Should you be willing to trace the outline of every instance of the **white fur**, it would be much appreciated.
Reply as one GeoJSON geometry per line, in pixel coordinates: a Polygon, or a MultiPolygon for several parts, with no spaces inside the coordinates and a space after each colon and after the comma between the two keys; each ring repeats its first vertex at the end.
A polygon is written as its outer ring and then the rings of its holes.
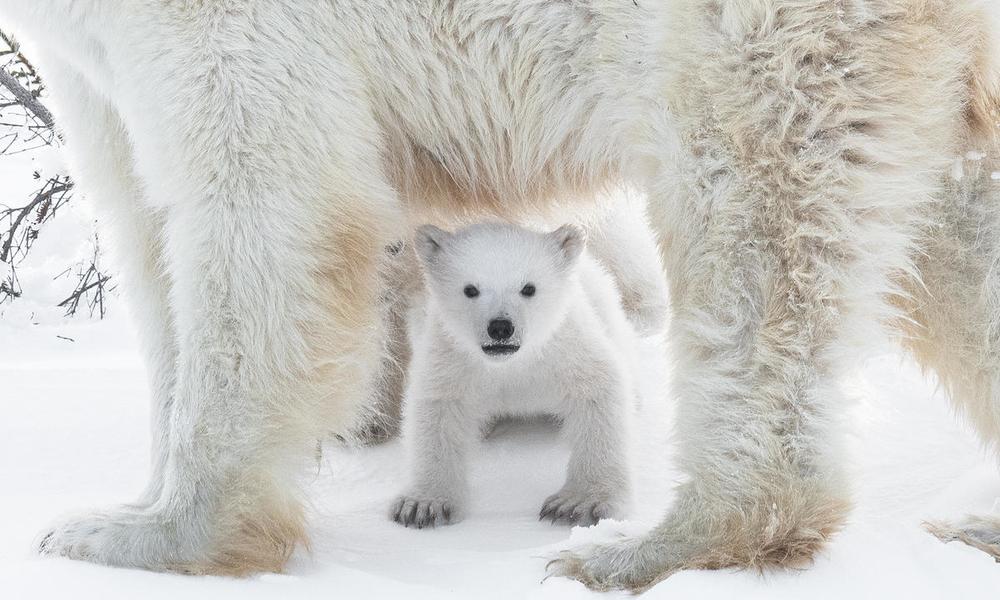
{"type": "MultiPolygon", "coordinates": [[[[595,587],[641,589],[680,569],[793,565],[808,561],[844,521],[850,500],[839,463],[841,398],[835,382],[883,322],[899,326],[923,363],[942,374],[958,404],[993,445],[1000,431],[995,248],[975,235],[980,222],[992,232],[997,191],[986,170],[969,169],[959,190],[951,177],[955,159],[973,148],[992,158],[999,153],[1000,85],[997,3],[986,0],[479,0],[296,2],[289,0],[91,0],[0,0],[0,15],[24,41],[46,44],[40,60],[84,186],[114,215],[146,338],[157,406],[158,470],[143,504],[83,516],[53,529],[42,545],[49,552],[116,565],[230,573],[279,568],[303,532],[294,484],[296,464],[319,434],[351,427],[380,354],[376,278],[384,245],[402,236],[407,223],[485,215],[507,218],[560,210],[574,198],[591,199],[624,179],[645,190],[670,279],[680,466],[688,476],[664,522],[646,537],[566,555],[551,568],[595,587]]],[[[995,535],[965,535],[987,544],[995,535]]]]}
{"type": "Polygon", "coordinates": [[[448,523],[464,516],[468,495],[465,459],[487,423],[499,417],[552,415],[560,419],[573,449],[564,486],[544,502],[540,517],[586,524],[623,513],[630,488],[627,465],[627,414],[634,398],[633,377],[637,339],[626,317],[613,279],[583,249],[583,231],[569,225],[546,235],[511,225],[477,224],[451,234],[430,226],[419,229],[416,242],[426,280],[425,300],[414,308],[413,356],[404,423],[409,430],[412,479],[407,492],[393,505],[390,516],[400,523],[422,527],[448,523]],[[513,334],[502,343],[519,349],[510,354],[495,355],[488,353],[500,343],[488,333],[491,322],[505,320],[513,325],[513,334]],[[479,295],[469,298],[463,290],[472,285],[479,295]],[[521,290],[532,285],[535,293],[526,297],[521,290]]]}
{"type": "MultiPolygon", "coordinates": [[[[629,321],[641,336],[649,336],[664,333],[668,312],[666,283],[654,233],[649,225],[641,198],[627,190],[615,190],[602,199],[603,210],[583,210],[577,223],[587,232],[589,252],[614,279],[621,296],[621,304],[629,321]]],[[[415,300],[423,295],[424,278],[411,244],[400,241],[389,248],[382,273],[379,298],[381,334],[381,356],[369,387],[371,397],[358,428],[357,437],[363,442],[379,442],[390,438],[399,431],[404,390],[411,359],[411,348],[408,338],[409,324],[407,315],[415,300]]],[[[554,226],[553,219],[533,215],[521,224],[543,229],[554,226]]],[[[466,219],[456,219],[450,225],[459,227],[466,219]]]]}

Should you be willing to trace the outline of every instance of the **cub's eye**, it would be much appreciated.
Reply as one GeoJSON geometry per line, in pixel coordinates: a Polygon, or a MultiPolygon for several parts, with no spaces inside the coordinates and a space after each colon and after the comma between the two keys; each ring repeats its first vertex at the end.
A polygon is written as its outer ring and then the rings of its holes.
{"type": "Polygon", "coordinates": [[[473,298],[477,297],[480,293],[476,287],[472,285],[466,285],[463,291],[464,295],[468,298],[473,298]]]}
{"type": "Polygon", "coordinates": [[[536,287],[532,284],[529,283],[524,286],[520,292],[522,296],[526,297],[530,297],[536,294],[536,287]]]}

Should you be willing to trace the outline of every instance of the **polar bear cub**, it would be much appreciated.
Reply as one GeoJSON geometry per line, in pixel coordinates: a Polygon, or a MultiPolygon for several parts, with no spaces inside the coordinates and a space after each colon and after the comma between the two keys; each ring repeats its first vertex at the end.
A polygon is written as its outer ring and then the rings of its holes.
{"type": "Polygon", "coordinates": [[[461,519],[469,494],[465,460],[485,424],[500,416],[553,415],[560,419],[572,449],[564,486],[543,502],[539,518],[588,525],[603,518],[620,516],[628,500],[627,421],[635,396],[632,372],[638,339],[626,316],[613,278],[585,251],[585,233],[569,224],[547,234],[508,224],[476,224],[452,233],[427,225],[417,231],[415,244],[426,281],[423,305],[412,314],[413,360],[405,402],[412,480],[408,489],[391,507],[391,518],[405,526],[430,527],[461,519]]]}

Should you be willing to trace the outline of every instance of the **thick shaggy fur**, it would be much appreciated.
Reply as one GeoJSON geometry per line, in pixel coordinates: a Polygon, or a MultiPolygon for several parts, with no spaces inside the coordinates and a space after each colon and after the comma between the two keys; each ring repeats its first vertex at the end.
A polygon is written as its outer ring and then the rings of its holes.
{"type": "Polygon", "coordinates": [[[546,234],[511,225],[477,224],[451,233],[429,226],[419,228],[416,244],[426,283],[426,292],[413,309],[413,360],[406,403],[411,479],[404,494],[394,503],[389,515],[400,524],[422,528],[451,523],[465,515],[468,495],[467,458],[482,430],[499,417],[552,415],[560,420],[572,450],[564,485],[543,503],[540,518],[590,525],[603,518],[623,516],[630,490],[627,454],[628,413],[635,400],[634,376],[638,338],[626,315],[614,279],[584,249],[584,230],[568,225],[546,234]]]}
{"type": "Polygon", "coordinates": [[[141,504],[85,516],[55,528],[42,545],[47,552],[119,565],[225,573],[279,568],[301,531],[293,468],[320,430],[346,428],[365,400],[377,355],[375,277],[383,246],[402,235],[406,222],[473,213],[512,217],[557,208],[560,198],[595,195],[622,177],[646,190],[671,284],[681,465],[688,477],[663,523],[645,538],[578,552],[553,562],[551,570],[599,587],[643,588],[682,568],[739,566],[768,567],[806,562],[843,521],[849,501],[839,462],[837,378],[880,323],[900,323],[920,360],[936,371],[991,445],[1000,431],[996,344],[998,316],[994,244],[974,232],[995,230],[997,193],[986,165],[965,169],[956,183],[956,159],[973,149],[995,159],[1000,73],[996,5],[986,0],[512,0],[291,2],[284,0],[29,2],[0,0],[0,15],[22,38],[51,46],[42,61],[85,188],[114,215],[146,339],[158,411],[155,479],[141,504]]]}

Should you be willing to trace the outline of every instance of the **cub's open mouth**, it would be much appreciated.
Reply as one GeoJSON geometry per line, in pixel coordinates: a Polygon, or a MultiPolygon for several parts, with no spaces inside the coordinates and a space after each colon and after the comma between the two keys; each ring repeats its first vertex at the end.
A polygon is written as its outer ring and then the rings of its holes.
{"type": "Polygon", "coordinates": [[[495,344],[491,345],[483,345],[482,350],[489,355],[507,355],[512,354],[518,351],[520,347],[519,345],[501,344],[495,344]]]}

